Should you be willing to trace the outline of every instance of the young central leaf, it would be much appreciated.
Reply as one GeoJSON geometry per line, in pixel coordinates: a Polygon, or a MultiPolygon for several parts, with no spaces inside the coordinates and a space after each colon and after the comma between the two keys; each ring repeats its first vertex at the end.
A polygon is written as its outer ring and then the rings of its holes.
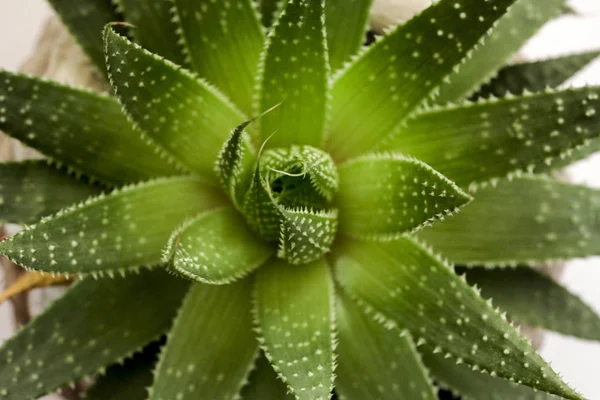
{"type": "Polygon", "coordinates": [[[288,148],[267,149],[259,158],[249,187],[244,197],[243,211],[251,228],[268,241],[279,241],[280,245],[278,256],[293,264],[303,264],[316,260],[329,250],[337,229],[337,211],[327,208],[338,188],[338,174],[333,161],[327,153],[309,146],[293,146],[288,148]]]}

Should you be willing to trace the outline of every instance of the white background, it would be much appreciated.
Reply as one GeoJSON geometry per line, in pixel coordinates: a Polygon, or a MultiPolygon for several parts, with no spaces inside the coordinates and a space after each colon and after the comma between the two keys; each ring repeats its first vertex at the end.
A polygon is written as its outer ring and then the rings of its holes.
{"type": "MultiPolygon", "coordinates": [[[[546,26],[522,51],[527,58],[538,58],[591,49],[600,49],[600,2],[596,0],[572,0],[571,4],[584,16],[562,18],[546,26]]],[[[43,0],[5,0],[0,3],[0,68],[15,71],[29,53],[39,33],[42,21],[50,14],[50,10],[43,0]]],[[[585,396],[592,400],[600,400],[600,344],[565,337],[555,334],[548,334],[541,353],[564,378],[585,396]]],[[[577,294],[600,313],[600,258],[573,261],[568,267],[564,279],[565,285],[573,292],[577,294]]],[[[600,155],[579,163],[570,169],[572,176],[576,181],[600,188],[600,155]]],[[[571,85],[595,84],[600,85],[600,62],[596,62],[572,80],[571,85]]],[[[4,305],[0,307],[0,341],[10,335],[11,329],[8,306],[4,305]]]]}

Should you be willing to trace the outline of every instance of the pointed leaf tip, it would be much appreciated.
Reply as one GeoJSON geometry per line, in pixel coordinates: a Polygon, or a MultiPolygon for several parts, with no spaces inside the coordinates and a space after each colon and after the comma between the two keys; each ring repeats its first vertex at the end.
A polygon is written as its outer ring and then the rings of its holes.
{"type": "Polygon", "coordinates": [[[522,177],[498,182],[495,186],[489,186],[476,192],[472,203],[455,216],[440,222],[419,232],[418,236],[456,264],[495,266],[525,264],[592,256],[600,254],[600,191],[579,185],[575,185],[538,177],[522,177]]]}
{"type": "Polygon", "coordinates": [[[210,284],[228,284],[245,276],[265,262],[274,252],[273,247],[249,231],[243,218],[236,210],[229,208],[205,212],[194,218],[173,233],[164,252],[163,259],[174,272],[193,280],[210,284]]]}
{"type": "Polygon", "coordinates": [[[108,25],[104,31],[106,58],[111,84],[125,112],[146,136],[150,140],[160,146],[163,152],[187,168],[208,179],[215,179],[214,163],[222,146],[232,129],[247,118],[222,94],[216,89],[187,71],[164,59],[149,52],[113,31],[108,25]]]}
{"type": "Polygon", "coordinates": [[[585,339],[600,341],[600,316],[580,299],[544,273],[528,267],[518,267],[516,268],[488,269],[484,268],[471,268],[465,271],[468,282],[480,288],[484,297],[493,298],[495,304],[508,313],[511,319],[517,322],[585,339]]]}
{"type": "Polygon", "coordinates": [[[456,106],[444,106],[425,111],[408,122],[397,136],[379,146],[381,150],[405,152],[427,163],[455,181],[462,187],[529,172],[541,173],[553,168],[556,161],[560,165],[564,157],[572,158],[572,152],[600,136],[600,87],[587,87],[560,91],[546,91],[542,93],[467,103],[456,106]]]}
{"type": "Polygon", "coordinates": [[[387,243],[348,241],[336,251],[335,274],[341,285],[367,309],[374,313],[380,322],[406,329],[420,342],[439,349],[450,357],[494,375],[517,381],[534,388],[575,400],[583,399],[567,385],[560,378],[506,319],[481,297],[466,282],[456,275],[451,267],[411,238],[403,238],[387,243]]]}
{"type": "Polygon", "coordinates": [[[108,195],[101,195],[53,215],[5,240],[0,242],[0,252],[22,266],[42,271],[68,273],[110,273],[157,265],[161,260],[161,248],[167,243],[172,231],[186,219],[202,211],[221,205],[222,197],[195,177],[176,177],[155,180],[117,190],[108,195]]]}
{"type": "Polygon", "coordinates": [[[452,182],[425,164],[415,159],[396,154],[371,154],[351,160],[339,166],[340,180],[340,189],[335,201],[340,211],[340,232],[357,237],[385,240],[389,240],[404,234],[411,232],[454,213],[470,201],[470,197],[452,182]]]}
{"type": "Polygon", "coordinates": [[[498,22],[484,42],[477,46],[456,72],[449,77],[449,82],[441,86],[439,95],[435,99],[436,104],[446,104],[462,100],[471,94],[481,84],[487,80],[503,66],[507,64],[531,37],[537,33],[544,24],[555,17],[559,16],[566,0],[546,0],[542,2],[538,0],[518,0],[498,22]]]}
{"type": "Polygon", "coordinates": [[[306,210],[280,209],[282,217],[281,224],[280,246],[277,256],[294,265],[305,264],[317,260],[330,251],[331,246],[336,236],[337,230],[337,210],[333,210],[325,212],[317,212],[306,210]]]}
{"type": "Polygon", "coordinates": [[[215,164],[215,168],[222,187],[238,210],[243,202],[243,197],[250,183],[251,166],[255,161],[254,150],[250,142],[249,136],[244,129],[253,121],[246,121],[234,129],[229,137],[225,142],[222,147],[215,164]]]}

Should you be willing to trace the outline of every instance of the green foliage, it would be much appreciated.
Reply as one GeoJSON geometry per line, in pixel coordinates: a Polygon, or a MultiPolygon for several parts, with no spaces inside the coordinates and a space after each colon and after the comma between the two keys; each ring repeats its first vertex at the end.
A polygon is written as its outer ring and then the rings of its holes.
{"type": "Polygon", "coordinates": [[[482,291],[483,296],[494,299],[495,304],[508,313],[509,317],[517,322],[536,327],[540,327],[568,335],[590,340],[600,340],[600,317],[578,297],[570,293],[549,277],[541,272],[525,267],[503,269],[491,269],[475,268],[467,270],[466,274],[468,282],[479,287],[482,291]]]}
{"type": "Polygon", "coordinates": [[[112,280],[94,280],[89,278],[75,284],[67,293],[4,345],[0,352],[0,394],[4,400],[19,400],[35,398],[58,389],[63,385],[72,383],[76,379],[96,373],[105,367],[130,355],[168,330],[188,285],[185,281],[169,277],[165,272],[145,270],[138,274],[112,280]]]}
{"type": "Polygon", "coordinates": [[[599,150],[598,88],[554,90],[596,55],[592,53],[505,67],[496,78],[481,87],[543,23],[563,11],[563,0],[440,0],[404,24],[394,27],[373,44],[362,45],[372,0],[194,0],[51,0],[52,4],[91,58],[108,75],[114,96],[103,95],[0,70],[0,129],[46,156],[46,160],[0,165],[0,220],[28,225],[22,232],[0,241],[0,253],[29,269],[102,278],[99,282],[86,277],[0,348],[0,399],[15,400],[35,398],[81,379],[95,379],[87,398],[174,400],[198,399],[327,400],[335,393],[345,400],[415,398],[434,400],[436,383],[472,400],[562,398],[580,400],[504,317],[580,337],[598,341],[599,317],[572,294],[531,269],[468,270],[467,279],[483,288],[483,295],[440,256],[466,266],[532,265],[533,261],[600,255],[600,197],[597,190],[530,175],[551,171],[599,150]],[[434,246],[426,249],[412,234],[434,246]]]}
{"type": "Polygon", "coordinates": [[[155,180],[115,191],[108,195],[102,195],[43,219],[36,225],[29,227],[8,239],[0,242],[0,252],[25,267],[44,271],[66,273],[109,273],[158,264],[161,260],[162,250],[172,232],[183,219],[220,204],[220,197],[200,181],[190,176],[155,180]]]}
{"type": "Polygon", "coordinates": [[[381,147],[405,152],[427,163],[464,188],[473,182],[479,183],[525,172],[543,172],[555,162],[567,157],[574,162],[573,151],[587,144],[600,136],[600,91],[596,88],[583,88],[479,102],[466,105],[436,108],[426,111],[408,123],[393,140],[381,147]],[[554,118],[548,118],[548,111],[553,112],[554,118]]]}
{"type": "Polygon", "coordinates": [[[345,159],[370,150],[382,140],[393,135],[407,118],[432,98],[438,89],[462,62],[472,49],[478,46],[496,20],[502,17],[506,11],[516,0],[498,0],[485,7],[481,7],[481,0],[463,0],[459,1],[439,1],[403,25],[399,26],[373,45],[348,67],[341,71],[333,83],[331,119],[327,148],[336,159],[345,159]]]}
{"type": "Polygon", "coordinates": [[[262,354],[258,359],[254,368],[249,377],[249,383],[243,388],[241,396],[243,400],[293,400],[295,397],[288,393],[286,386],[279,378],[267,358],[262,354]]]}
{"type": "Polygon", "coordinates": [[[538,177],[525,177],[509,181],[501,181],[495,186],[490,186],[476,192],[473,202],[454,218],[448,219],[422,231],[419,236],[455,263],[466,265],[482,265],[495,266],[524,264],[591,256],[600,253],[600,191],[581,186],[538,177]]]}
{"type": "Polygon", "coordinates": [[[328,80],[328,65],[323,13],[324,2],[320,0],[289,0],[269,34],[264,52],[260,88],[260,96],[259,111],[266,110],[281,102],[281,105],[261,119],[262,141],[276,133],[268,142],[268,147],[284,147],[303,144],[322,147],[326,112],[328,80]]]}
{"type": "Polygon", "coordinates": [[[157,351],[161,343],[157,342],[149,345],[140,353],[135,354],[132,358],[126,360],[121,364],[114,364],[108,368],[102,376],[98,377],[96,381],[85,393],[85,400],[145,400],[147,397],[147,388],[152,384],[153,376],[152,372],[157,360],[157,351]]]}
{"type": "Polygon", "coordinates": [[[0,70],[0,129],[7,134],[34,148],[58,163],[66,165],[70,170],[80,173],[110,184],[132,183],[152,177],[176,174],[177,170],[170,159],[156,156],[157,148],[144,141],[137,130],[130,126],[116,99],[48,81],[0,70]]]}
{"type": "Polygon", "coordinates": [[[488,98],[492,96],[500,97],[504,97],[509,94],[520,95],[527,91],[532,92],[540,92],[549,87],[555,88],[562,84],[594,60],[600,56],[600,52],[596,51],[581,53],[538,61],[520,63],[508,66],[498,71],[498,75],[480,88],[472,97],[477,98],[488,98]]]}
{"type": "Polygon", "coordinates": [[[328,399],[333,388],[334,353],[335,343],[334,333],[333,284],[327,264],[323,260],[300,267],[288,264],[282,260],[269,263],[259,270],[255,278],[255,298],[254,313],[262,348],[275,370],[298,400],[328,399]]]}
{"type": "Polygon", "coordinates": [[[258,15],[255,11],[251,0],[238,0],[234,2],[218,1],[172,0],[174,17],[178,24],[177,34],[188,62],[200,77],[217,86],[246,113],[252,112],[252,101],[255,90],[255,79],[258,69],[259,57],[265,40],[258,15]]]}
{"type": "Polygon", "coordinates": [[[510,61],[514,54],[526,43],[527,39],[537,32],[545,22],[560,15],[565,4],[566,0],[548,0],[541,2],[537,0],[519,0],[509,9],[505,16],[501,18],[491,34],[485,39],[485,45],[476,47],[473,52],[456,73],[450,76],[450,81],[441,87],[439,95],[435,100],[439,105],[459,101],[470,95],[474,91],[500,68],[505,64],[510,61]]]}
{"type": "Polygon", "coordinates": [[[340,232],[354,236],[387,239],[395,238],[405,233],[409,233],[453,213],[470,200],[469,196],[461,190],[451,181],[420,161],[395,154],[390,155],[369,155],[356,158],[340,166],[341,185],[337,201],[342,216],[340,220],[340,232]],[[377,175],[377,181],[370,178],[377,175]]]}
{"type": "Polygon", "coordinates": [[[27,161],[0,164],[0,221],[7,223],[30,224],[37,222],[41,218],[47,216],[73,204],[84,200],[101,192],[101,187],[91,185],[72,176],[62,169],[55,168],[44,161],[27,161]]]}
{"type": "Polygon", "coordinates": [[[361,304],[366,312],[374,314],[374,318],[390,327],[406,329],[421,343],[426,343],[435,348],[434,353],[441,353],[496,376],[521,382],[536,389],[575,399],[580,397],[562,382],[560,378],[506,320],[471,287],[455,275],[451,267],[412,239],[403,238],[388,243],[350,242],[340,250],[335,263],[336,276],[341,285],[361,304]],[[431,296],[440,292],[442,296],[431,296]]]}
{"type": "Polygon", "coordinates": [[[186,167],[202,176],[214,177],[214,161],[231,128],[246,119],[222,94],[202,80],[136,45],[113,31],[111,27],[106,27],[104,33],[107,56],[107,69],[116,94],[127,114],[140,129],[147,135],[166,153],[174,156],[186,167]],[[149,103],[140,99],[152,99],[149,103]]]}
{"type": "Polygon", "coordinates": [[[336,314],[338,326],[339,345],[338,370],[339,377],[336,382],[336,389],[346,400],[376,399],[380,400],[407,399],[415,399],[430,400],[437,399],[436,393],[410,334],[394,328],[388,329],[374,320],[371,316],[365,315],[355,303],[344,293],[340,291],[337,298],[336,314]],[[406,384],[399,384],[400,377],[406,384]]]}
{"type": "Polygon", "coordinates": [[[147,49],[181,65],[185,65],[185,55],[183,50],[172,44],[177,43],[176,27],[172,22],[172,16],[170,12],[172,5],[170,1],[123,0],[111,0],[123,14],[128,23],[133,25],[128,32],[143,46],[147,49]]]}
{"type": "Polygon", "coordinates": [[[327,0],[325,3],[325,16],[327,27],[327,41],[329,60],[331,70],[335,72],[344,66],[359,50],[365,40],[365,34],[367,30],[370,10],[374,0],[327,0]]]}
{"type": "Polygon", "coordinates": [[[457,364],[454,360],[444,358],[441,354],[435,355],[423,351],[423,360],[438,384],[443,388],[447,388],[464,400],[558,400],[559,397],[544,392],[536,391],[526,386],[492,376],[488,374],[471,370],[467,365],[461,364],[457,364]]]}
{"type": "Polygon", "coordinates": [[[171,399],[192,400],[200,397],[210,399],[233,399],[245,383],[247,375],[252,368],[258,351],[258,344],[252,334],[252,320],[250,310],[251,286],[248,280],[224,286],[195,284],[191,287],[179,312],[162,352],[155,372],[154,383],[150,393],[150,400],[171,399]],[[175,378],[177,384],[173,384],[175,378]]]}
{"type": "Polygon", "coordinates": [[[191,220],[178,229],[174,231],[162,258],[170,267],[175,272],[191,279],[210,284],[225,284],[242,278],[261,265],[274,253],[273,248],[255,236],[248,229],[244,229],[244,221],[242,216],[233,209],[228,208],[208,211],[191,220]]]}

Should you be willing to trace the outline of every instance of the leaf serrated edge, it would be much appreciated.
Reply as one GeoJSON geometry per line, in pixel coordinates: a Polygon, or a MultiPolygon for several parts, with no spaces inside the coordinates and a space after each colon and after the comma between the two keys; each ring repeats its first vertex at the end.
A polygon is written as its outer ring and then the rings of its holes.
{"type": "MultiPolygon", "coordinates": [[[[103,201],[116,195],[129,192],[138,189],[169,181],[175,181],[194,180],[198,182],[203,182],[200,178],[189,176],[176,176],[174,177],[161,177],[139,183],[134,183],[115,189],[109,193],[101,193],[97,196],[93,196],[83,201],[60,210],[53,215],[42,217],[38,223],[31,225],[24,225],[21,231],[5,239],[0,241],[0,244],[9,243],[15,239],[36,228],[63,216],[77,211],[91,204],[103,201]]],[[[84,276],[90,275],[96,278],[101,278],[105,276],[113,277],[117,274],[124,276],[125,272],[132,271],[138,274],[141,268],[152,269],[161,264],[160,262],[154,265],[143,264],[133,265],[126,268],[119,268],[115,269],[90,272],[76,272],[77,275],[84,276]]],[[[73,271],[68,272],[56,271],[41,271],[21,264],[9,256],[2,254],[2,256],[19,265],[27,271],[33,271],[64,275],[73,274],[73,271]]]]}
{"type": "MultiPolygon", "coordinates": [[[[259,342],[259,347],[263,352],[269,363],[276,373],[278,378],[286,385],[287,391],[299,400],[298,395],[288,383],[288,379],[273,362],[274,358],[267,347],[260,325],[260,314],[258,302],[257,285],[253,282],[251,301],[251,311],[253,323],[253,330],[256,334],[257,341],[259,342]]],[[[336,350],[339,342],[337,332],[335,294],[335,280],[328,262],[324,260],[324,266],[327,270],[328,277],[329,295],[331,322],[331,334],[330,338],[332,345],[332,378],[329,390],[330,394],[328,399],[331,399],[335,385],[335,380],[336,376],[335,372],[337,365],[337,355],[336,350]]]]}
{"type": "MultiPolygon", "coordinates": [[[[331,243],[329,247],[323,246],[299,228],[298,227],[287,214],[308,214],[320,217],[323,217],[330,221],[334,224],[336,233],[337,231],[338,220],[337,222],[338,209],[318,210],[316,211],[308,207],[290,209],[284,208],[275,203],[274,203],[279,210],[281,217],[285,218],[286,222],[294,226],[294,229],[309,241],[309,243],[323,252],[320,257],[331,251],[331,243]]],[[[277,252],[277,256],[282,259],[293,265],[297,265],[299,262],[293,262],[285,257],[284,243],[286,238],[284,231],[285,227],[284,222],[280,220],[280,228],[279,243],[277,252]]],[[[335,233],[332,239],[332,244],[335,239],[335,233]]]]}
{"type": "MultiPolygon", "coordinates": [[[[494,70],[482,78],[477,81],[479,82],[473,82],[472,86],[468,93],[463,97],[468,97],[477,91],[479,87],[488,83],[495,78],[498,74],[500,70],[494,70]]],[[[503,18],[509,17],[515,12],[514,8],[516,3],[513,3],[504,15],[499,19],[493,27],[494,28],[501,22],[503,18]]],[[[509,64],[514,57],[514,53],[511,53],[503,58],[502,62],[499,64],[502,66],[509,64]]],[[[547,22],[561,16],[562,12],[559,7],[558,9],[554,11],[554,15],[548,18],[547,22]]],[[[476,46],[475,46],[473,50],[477,50],[479,47],[483,47],[486,42],[482,42],[476,46]]],[[[491,36],[492,32],[488,32],[486,39],[491,36]]],[[[467,58],[471,59],[472,55],[472,51],[467,58]]],[[[465,63],[463,62],[461,65],[465,63]]]]}
{"type": "Polygon", "coordinates": [[[186,166],[173,154],[158,143],[140,127],[127,110],[117,90],[116,84],[110,68],[108,44],[108,36],[112,34],[116,39],[130,44],[130,46],[169,68],[173,72],[177,74],[183,74],[188,78],[195,81],[233,111],[247,119],[244,113],[226,96],[215,86],[204,79],[167,59],[151,52],[145,49],[137,43],[129,41],[124,37],[117,33],[112,28],[113,24],[106,24],[103,34],[104,42],[105,58],[107,66],[107,75],[112,88],[118,101],[121,106],[121,110],[135,130],[140,133],[142,139],[156,148],[156,154],[160,157],[164,159],[183,173],[191,173],[191,170],[186,166]]]}
{"type": "MultiPolygon", "coordinates": [[[[7,74],[14,77],[21,78],[25,78],[34,81],[39,81],[52,87],[58,89],[70,91],[75,91],[88,96],[95,97],[102,100],[114,100],[115,98],[105,91],[100,92],[81,86],[77,86],[61,83],[46,77],[41,77],[21,72],[13,72],[0,68],[0,74],[7,74]]],[[[90,174],[78,168],[59,160],[45,152],[43,152],[36,147],[30,146],[41,154],[45,156],[49,165],[53,165],[58,169],[63,168],[67,168],[70,174],[78,177],[85,176],[89,178],[92,183],[98,183],[111,188],[115,183],[90,174]]],[[[13,136],[11,132],[3,132],[8,136],[28,146],[29,145],[17,137],[13,136]]],[[[156,144],[148,142],[147,143],[156,149],[156,144]]],[[[172,164],[168,159],[164,159],[170,164],[176,167],[176,164],[172,164]]],[[[126,116],[130,123],[130,119],[126,116]]]]}
{"type": "Polygon", "coordinates": [[[360,240],[387,242],[410,236],[426,227],[432,226],[436,222],[444,220],[446,217],[450,217],[457,213],[470,203],[474,199],[471,195],[465,192],[451,180],[424,162],[414,157],[395,152],[375,152],[360,155],[349,159],[339,164],[339,167],[349,166],[353,164],[365,161],[390,160],[395,161],[403,161],[415,164],[422,167],[450,186],[460,196],[467,200],[465,203],[452,209],[448,209],[429,218],[417,226],[408,231],[402,233],[382,234],[359,234],[344,232],[339,232],[342,235],[360,240]]]}
{"type": "Polygon", "coordinates": [[[205,216],[220,211],[231,209],[224,206],[210,209],[202,212],[186,219],[179,227],[174,230],[162,252],[162,261],[166,266],[166,271],[174,276],[179,278],[182,276],[188,279],[205,284],[218,285],[227,285],[246,277],[254,272],[258,268],[266,262],[264,261],[260,262],[240,272],[235,273],[228,278],[218,279],[207,279],[184,270],[177,267],[173,261],[179,239],[186,229],[205,216]]]}
{"type": "MultiPolygon", "coordinates": [[[[156,362],[152,371],[152,383],[156,382],[159,375],[159,371],[164,361],[163,354],[167,351],[169,342],[173,335],[173,330],[177,324],[181,322],[183,314],[183,310],[187,304],[187,303],[191,301],[189,294],[193,287],[192,286],[198,284],[192,282],[185,295],[182,302],[177,311],[170,328],[166,334],[166,342],[160,349],[157,362],[156,362]]],[[[250,362],[245,375],[239,383],[236,396],[231,400],[241,400],[241,389],[249,383],[249,374],[255,369],[256,361],[260,354],[260,349],[258,345],[253,358],[250,362]]],[[[148,388],[147,387],[148,399],[152,399],[153,391],[153,386],[148,388]]],[[[251,287],[247,291],[253,292],[251,287]]],[[[249,314],[252,311],[248,310],[249,314]]]]}
{"type": "MultiPolygon", "coordinates": [[[[600,95],[592,90],[600,91],[600,86],[587,86],[583,88],[579,87],[571,87],[561,90],[551,88],[547,88],[543,91],[537,92],[532,92],[526,89],[524,90],[522,95],[515,95],[507,91],[505,97],[497,97],[492,94],[486,98],[481,98],[455,103],[450,103],[443,105],[434,105],[413,115],[405,121],[403,128],[409,128],[411,122],[424,115],[429,115],[456,110],[461,110],[486,105],[501,103],[517,102],[517,101],[550,95],[568,95],[572,93],[580,93],[589,90],[588,96],[600,95]]],[[[526,176],[540,175],[535,170],[544,164],[550,168],[555,161],[569,158],[575,151],[590,147],[594,140],[600,137],[600,135],[596,138],[584,138],[577,144],[569,148],[564,149],[559,153],[553,156],[548,156],[544,158],[543,162],[531,163],[523,168],[515,168],[508,171],[505,175],[487,178],[482,181],[473,181],[468,186],[469,193],[474,193],[479,190],[492,186],[496,186],[497,182],[505,178],[509,180],[526,176]]],[[[393,140],[394,136],[389,136],[377,145],[380,147],[385,148],[388,143],[393,140]]]]}
{"type": "MultiPolygon", "coordinates": [[[[522,265],[549,265],[568,262],[573,258],[567,258],[557,257],[553,258],[508,259],[493,261],[483,261],[473,260],[466,262],[460,262],[460,265],[470,268],[481,267],[490,269],[499,268],[511,268],[518,267],[522,265]]],[[[495,188],[497,184],[504,180],[509,182],[515,179],[533,180],[545,182],[551,184],[559,184],[567,186],[575,186],[587,189],[592,189],[586,186],[559,181],[548,175],[542,174],[522,174],[524,175],[512,178],[500,179],[494,179],[484,185],[478,187],[479,189],[488,188],[495,188]]],[[[579,258],[592,257],[597,256],[596,252],[587,254],[580,254],[579,258]]],[[[427,244],[425,239],[418,238],[419,242],[425,245],[429,248],[433,248],[431,245],[427,244]]]]}
{"type": "MultiPolygon", "coordinates": [[[[514,338],[528,344],[531,349],[533,349],[531,340],[523,336],[520,332],[520,327],[512,325],[508,320],[505,312],[494,306],[491,298],[487,300],[481,296],[481,290],[476,286],[469,285],[466,280],[466,275],[457,275],[470,289],[476,296],[484,300],[489,305],[491,313],[494,313],[507,323],[507,333],[511,333],[514,338]]],[[[343,289],[360,307],[366,315],[370,315],[377,322],[381,324],[388,329],[400,329],[397,322],[388,317],[383,313],[378,311],[371,305],[348,290],[340,280],[335,280],[343,289]]],[[[464,364],[473,371],[477,371],[495,377],[499,377],[495,371],[489,371],[476,364],[466,364],[463,359],[452,353],[451,349],[445,349],[439,345],[435,345],[432,352],[435,354],[443,353],[445,359],[451,359],[458,364],[464,364]]],[[[407,237],[406,239],[412,242],[418,248],[424,251],[442,266],[451,270],[453,274],[457,274],[449,261],[436,252],[430,245],[414,237],[407,237]]],[[[419,337],[416,342],[417,348],[428,343],[425,338],[419,337]]],[[[522,381],[512,378],[501,378],[515,383],[522,384],[522,381]]],[[[535,390],[546,392],[545,391],[528,386],[535,390]]],[[[545,368],[552,370],[548,364],[545,368]]],[[[562,379],[560,375],[556,373],[557,376],[562,379]]],[[[527,352],[524,356],[530,355],[527,352]]]]}
{"type": "MultiPolygon", "coordinates": [[[[62,387],[68,386],[74,388],[81,380],[86,381],[91,381],[96,377],[105,375],[107,369],[110,365],[101,367],[92,372],[82,375],[76,380],[68,380],[56,385],[54,393],[59,394],[62,387]]],[[[142,353],[146,345],[151,342],[158,340],[165,333],[161,333],[155,337],[148,340],[148,342],[126,353],[111,363],[114,364],[123,364],[128,359],[138,354],[142,353]]],[[[6,347],[19,335],[26,329],[29,327],[29,324],[18,326],[12,336],[7,339],[0,347],[0,349],[6,347]]],[[[77,285],[81,284],[85,280],[80,276],[76,276],[74,281],[69,290],[73,289],[77,285]]],[[[50,303],[50,306],[57,302],[62,300],[62,296],[50,303]]],[[[121,278],[125,278],[124,274],[121,278]]]]}
{"type": "Polygon", "coordinates": [[[187,65],[181,67],[187,67],[194,68],[188,46],[187,40],[183,31],[179,10],[176,0],[161,0],[164,1],[169,1],[171,4],[169,11],[171,17],[171,21],[175,27],[175,35],[178,39],[176,44],[183,57],[184,61],[187,65]]]}
{"type": "MultiPolygon", "coordinates": [[[[374,146],[374,148],[389,140],[391,140],[407,125],[406,122],[414,115],[419,114],[423,110],[427,110],[439,95],[442,85],[449,83],[451,76],[458,73],[463,64],[470,60],[474,51],[478,48],[485,45],[486,40],[490,36],[500,20],[515,6],[513,2],[507,9],[503,15],[498,18],[486,32],[482,35],[478,41],[465,55],[458,63],[453,66],[450,72],[442,79],[442,83],[436,87],[432,87],[423,99],[422,103],[413,109],[374,146]]],[[[383,39],[395,33],[405,25],[405,23],[400,23],[384,29],[383,35],[375,37],[375,42],[370,46],[363,46],[361,50],[349,61],[332,76],[332,87],[362,58],[379,46],[383,39]]],[[[435,4],[433,4],[413,16],[412,19],[419,17],[435,4]]],[[[325,139],[330,135],[326,130],[325,139]]]]}

